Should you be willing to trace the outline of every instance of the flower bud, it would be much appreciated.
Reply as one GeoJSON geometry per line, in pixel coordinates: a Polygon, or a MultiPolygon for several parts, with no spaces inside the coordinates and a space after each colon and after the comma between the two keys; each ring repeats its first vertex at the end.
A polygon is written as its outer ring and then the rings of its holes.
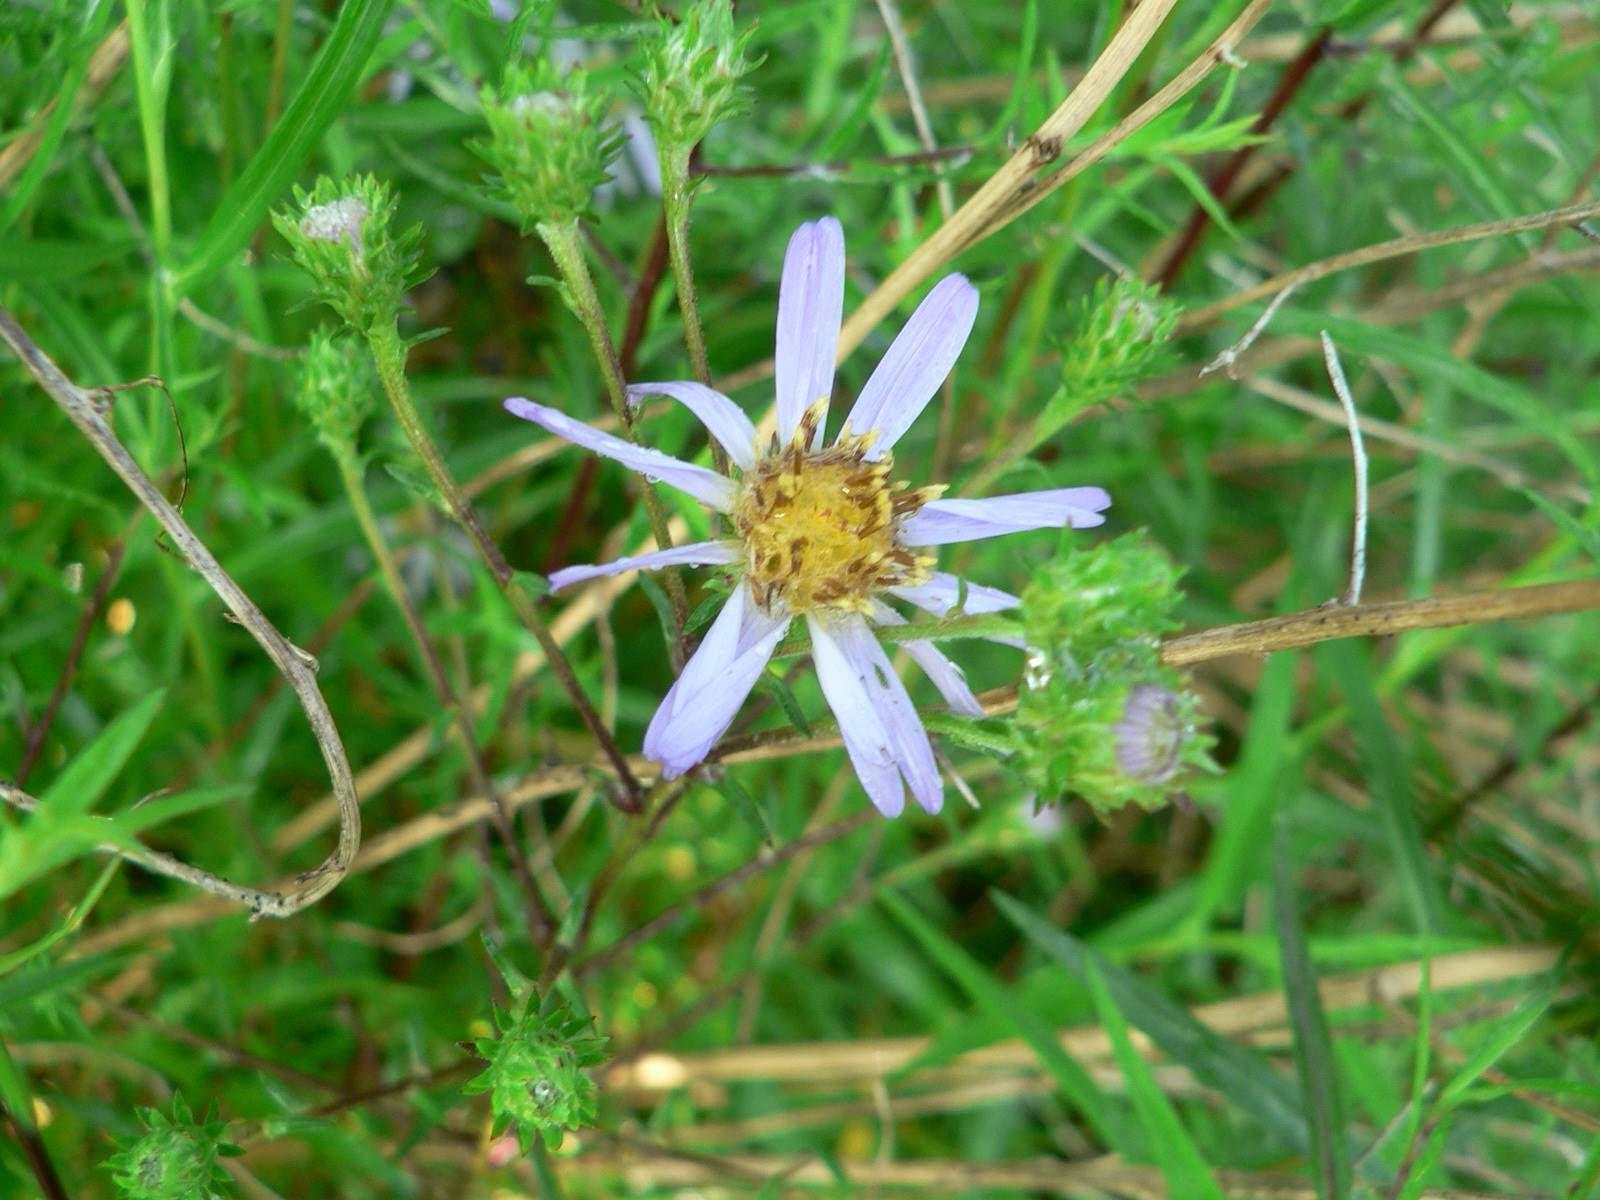
{"type": "Polygon", "coordinates": [[[546,62],[534,67],[512,66],[498,90],[486,88],[481,97],[490,137],[472,147],[496,170],[498,191],[516,209],[526,231],[540,224],[567,224],[585,215],[594,189],[607,179],[607,166],[621,145],[620,133],[605,123],[611,98],[593,89],[586,73],[577,69],[562,77],[546,62]]]}
{"type": "Polygon", "coordinates": [[[196,1122],[181,1095],[174,1099],[171,1119],[154,1109],[141,1110],[139,1116],[147,1132],[122,1146],[106,1163],[125,1200],[207,1200],[224,1195],[230,1179],[218,1164],[218,1157],[238,1155],[240,1150],[220,1140],[226,1127],[220,1122],[196,1122]]]}
{"type": "Polygon", "coordinates": [[[337,457],[355,452],[360,426],[374,406],[377,381],[369,357],[357,339],[336,336],[319,329],[314,335],[302,360],[294,396],[295,404],[309,420],[323,444],[337,457]]]}
{"type": "Polygon", "coordinates": [[[1129,535],[1108,544],[1071,552],[1041,570],[1023,596],[1023,619],[1030,650],[1012,733],[1017,752],[1007,763],[1045,804],[1066,796],[1079,796],[1102,815],[1131,803],[1150,808],[1163,804],[1186,770],[1208,768],[1208,739],[1196,731],[1194,698],[1183,691],[1177,673],[1161,664],[1158,653],[1160,635],[1175,625],[1171,613],[1179,599],[1177,570],[1162,552],[1139,535],[1129,535]]]}
{"type": "Polygon", "coordinates": [[[524,1150],[530,1148],[536,1135],[552,1150],[560,1145],[565,1130],[592,1125],[596,1114],[596,1087],[587,1070],[606,1061],[606,1040],[557,1000],[543,1006],[528,979],[512,965],[497,945],[490,943],[489,948],[513,998],[511,1011],[495,1011],[498,1036],[476,1040],[476,1052],[489,1063],[486,1070],[463,1086],[464,1093],[488,1093],[493,1115],[492,1137],[513,1127],[524,1150]]]}
{"type": "Polygon", "coordinates": [[[390,228],[397,204],[391,189],[370,176],[336,182],[322,176],[309,194],[296,187],[294,205],[273,215],[274,225],[289,244],[294,259],[312,278],[316,298],[332,307],[346,323],[362,331],[396,321],[407,289],[415,280],[419,226],[395,235],[390,228]]]}
{"type": "Polygon", "coordinates": [[[747,60],[744,54],[752,29],[736,35],[730,0],[691,0],[677,24],[660,17],[656,33],[644,41],[640,91],[647,115],[654,127],[664,162],[672,154],[687,154],[718,122],[742,108],[744,91],[739,81],[758,64],[747,60]]]}

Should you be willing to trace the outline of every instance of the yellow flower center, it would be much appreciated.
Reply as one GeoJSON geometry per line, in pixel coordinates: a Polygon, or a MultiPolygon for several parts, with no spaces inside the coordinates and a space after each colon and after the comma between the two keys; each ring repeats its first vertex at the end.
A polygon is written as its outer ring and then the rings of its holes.
{"type": "Polygon", "coordinates": [[[819,451],[809,449],[826,408],[820,404],[807,412],[789,445],[763,458],[747,476],[732,519],[746,550],[746,577],[756,602],[768,610],[779,602],[794,614],[825,607],[867,612],[872,596],[890,587],[925,583],[934,560],[898,544],[898,525],[944,489],[937,487],[910,490],[905,483],[890,483],[891,455],[872,462],[865,457],[876,435],[850,435],[819,451]]]}

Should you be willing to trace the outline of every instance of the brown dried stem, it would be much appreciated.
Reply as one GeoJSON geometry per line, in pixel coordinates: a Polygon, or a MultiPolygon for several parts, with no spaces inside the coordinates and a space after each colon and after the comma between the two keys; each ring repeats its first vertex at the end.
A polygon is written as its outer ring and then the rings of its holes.
{"type": "Polygon", "coordinates": [[[201,576],[268,655],[298,697],[327,768],[337,806],[339,832],[336,847],[320,865],[294,878],[282,894],[239,887],[209,876],[211,881],[234,890],[230,898],[250,905],[253,916],[287,917],[332,891],[348,871],[360,845],[360,808],[348,760],[333,718],[315,680],[315,661],[283,636],[225,570],[125,448],[102,412],[102,396],[74,385],[4,308],[0,308],[0,334],[29,372],[154,517],[178,552],[201,576]]]}
{"type": "Polygon", "coordinates": [[[1224,60],[1267,10],[1272,0],[1252,0],[1205,52],[1145,102],[1060,168],[1052,170],[1065,142],[1081,130],[1142,53],[1174,5],[1175,0],[1148,0],[1136,7],[1063,103],[950,219],[920,244],[845,321],[837,349],[841,359],[914,289],[962,251],[993,234],[1109,153],[1113,148],[1175,104],[1224,60]]]}
{"type": "Polygon", "coordinates": [[[1584,611],[1600,607],[1600,577],[1440,597],[1333,608],[1318,608],[1287,615],[1216,628],[1167,640],[1161,648],[1162,661],[1174,666],[1184,666],[1238,654],[1266,654],[1309,646],[1323,641],[1362,636],[1389,636],[1412,630],[1446,627],[1584,611]]]}
{"type": "Polygon", "coordinates": [[[1288,288],[1300,286],[1338,272],[1438,247],[1566,225],[1575,225],[1600,214],[1600,202],[1588,202],[1513,218],[1471,224],[1424,234],[1410,235],[1367,246],[1306,265],[1273,277],[1224,299],[1187,312],[1178,321],[1177,332],[1187,332],[1208,326],[1225,313],[1288,288]]]}

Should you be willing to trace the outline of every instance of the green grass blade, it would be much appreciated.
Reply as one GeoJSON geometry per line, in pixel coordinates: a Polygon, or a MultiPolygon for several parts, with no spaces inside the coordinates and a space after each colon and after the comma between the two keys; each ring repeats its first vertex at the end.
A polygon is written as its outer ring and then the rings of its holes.
{"type": "Polygon", "coordinates": [[[1197,933],[1206,929],[1217,915],[1236,906],[1257,875],[1279,791],[1279,782],[1290,758],[1288,731],[1295,697],[1294,674],[1296,655],[1282,653],[1267,660],[1256,693],[1240,762],[1219,786],[1225,789],[1226,805],[1217,840],[1212,847],[1186,927],[1197,933]]]}
{"type": "Polygon", "coordinates": [[[989,893],[996,906],[1032,943],[1072,974],[1086,981],[1091,966],[1100,973],[1120,1011],[1171,1059],[1179,1063],[1254,1119],[1283,1146],[1303,1153],[1310,1145],[1310,1133],[1294,1086],[1259,1055],[1211,1030],[1181,1006],[1135,976],[1111,964],[1082,943],[1000,891],[989,893]]]}
{"type": "Polygon", "coordinates": [[[1483,1074],[1520,1043],[1543,1017],[1555,998],[1556,988],[1547,981],[1526,998],[1519,1007],[1503,1020],[1493,1034],[1467,1061],[1442,1088],[1437,1103],[1440,1110],[1444,1111],[1461,1102],[1464,1095],[1483,1074]]]}
{"type": "Polygon", "coordinates": [[[150,726],[166,695],[163,689],[148,694],[108,724],[89,746],[79,753],[43,794],[34,820],[47,821],[53,816],[82,815],[93,808],[122,769],[150,726]]]}
{"type": "Polygon", "coordinates": [[[223,268],[231,256],[248,241],[294,178],[363,75],[394,0],[349,0],[342,6],[328,38],[313,61],[305,79],[265,142],[216,206],[215,213],[188,262],[173,273],[172,288],[175,294],[185,294],[223,268]]]}
{"type": "Polygon", "coordinates": [[[1093,960],[1086,962],[1086,983],[1100,1021],[1107,1034],[1115,1057],[1147,1136],[1152,1154],[1173,1195],[1202,1200],[1224,1200],[1223,1194],[1205,1159],[1156,1082],[1153,1071],[1131,1043],[1126,1022],[1093,960]]]}
{"type": "Polygon", "coordinates": [[[1016,1003],[1016,997],[957,945],[929,923],[893,891],[887,890],[879,897],[884,907],[916,940],[933,959],[981,1008],[1011,1024],[1037,1055],[1058,1086],[1064,1097],[1105,1144],[1124,1153],[1133,1145],[1121,1119],[1109,1107],[1099,1089],[1081,1065],[1068,1054],[1049,1025],[1016,1003]]]}
{"type": "Polygon", "coordinates": [[[1410,787],[1408,763],[1377,699],[1376,682],[1365,647],[1351,640],[1325,643],[1318,651],[1329,665],[1350,711],[1366,780],[1369,785],[1395,860],[1398,878],[1418,931],[1428,933],[1439,930],[1443,908],[1427,861],[1410,787]]]}
{"type": "Polygon", "coordinates": [[[76,113],[77,95],[87,73],[97,40],[102,37],[107,18],[114,5],[100,5],[92,12],[85,27],[79,34],[75,59],[54,93],[54,108],[30,162],[10,189],[10,194],[0,212],[0,235],[4,235],[28,207],[54,165],[57,152],[76,113]]]}
{"type": "Polygon", "coordinates": [[[86,895],[60,925],[32,943],[4,955],[0,955],[0,976],[6,975],[49,949],[79,928],[98,902],[122,863],[120,859],[112,858],[104,866],[86,895]]]}
{"type": "Polygon", "coordinates": [[[1345,1200],[1351,1190],[1351,1172],[1339,1076],[1309,950],[1299,917],[1292,850],[1284,820],[1280,817],[1275,837],[1274,860],[1274,898],[1285,995],[1290,1019],[1297,1070],[1311,1134],[1311,1163],[1319,1200],[1345,1200]]]}

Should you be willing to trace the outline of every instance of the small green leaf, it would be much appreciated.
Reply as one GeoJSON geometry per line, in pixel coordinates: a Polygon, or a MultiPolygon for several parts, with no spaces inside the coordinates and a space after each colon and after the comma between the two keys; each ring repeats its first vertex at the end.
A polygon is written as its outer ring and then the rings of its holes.
{"type": "Polygon", "coordinates": [[[1557,989],[1554,981],[1546,980],[1524,999],[1517,1009],[1504,1019],[1491,1035],[1443,1087],[1437,1101],[1438,1108],[1444,1112],[1459,1104],[1467,1090],[1487,1071],[1507,1053],[1518,1045],[1546,1012],[1555,999],[1557,989]]]}
{"type": "Polygon", "coordinates": [[[656,614],[661,631],[664,645],[670,647],[676,642],[675,627],[675,617],[670,603],[663,588],[649,572],[638,572],[637,581],[651,603],[656,614]]]}
{"type": "Polygon", "coordinates": [[[764,845],[771,847],[776,844],[776,836],[763,808],[741,784],[726,775],[711,784],[715,789],[727,799],[764,845]]]}
{"type": "Polygon", "coordinates": [[[131,837],[156,826],[248,795],[250,791],[248,785],[230,784],[212,787],[196,788],[156,797],[115,815],[109,819],[120,831],[131,837]]]}
{"type": "Polygon", "coordinates": [[[57,816],[86,814],[99,801],[124,766],[153,721],[165,697],[165,689],[160,689],[146,695],[107,725],[91,744],[80,752],[42,795],[35,820],[48,820],[57,816]]]}
{"type": "Polygon", "coordinates": [[[770,671],[765,671],[757,679],[757,687],[775,699],[783,710],[789,721],[804,735],[808,737],[812,736],[811,728],[799,704],[792,691],[783,679],[770,671]]]}
{"type": "Polygon", "coordinates": [[[539,599],[549,594],[551,589],[548,578],[543,575],[534,572],[522,570],[513,571],[512,578],[513,584],[521,589],[532,599],[539,599]]]}

